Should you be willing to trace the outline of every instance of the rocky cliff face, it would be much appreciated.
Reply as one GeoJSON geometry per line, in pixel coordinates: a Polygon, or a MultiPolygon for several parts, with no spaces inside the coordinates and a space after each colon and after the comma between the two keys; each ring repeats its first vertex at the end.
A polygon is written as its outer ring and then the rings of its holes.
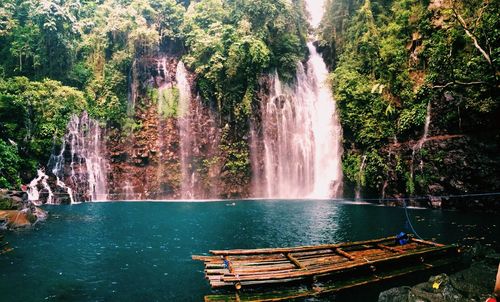
{"type": "Polygon", "coordinates": [[[490,45],[498,45],[500,36],[492,29],[497,27],[498,6],[492,6],[485,2],[432,1],[428,2],[391,0],[383,3],[366,1],[339,1],[327,4],[328,11],[336,14],[327,14],[322,26],[320,45],[331,66],[334,92],[339,106],[344,137],[343,165],[345,178],[344,196],[368,199],[382,203],[403,204],[402,198],[415,205],[449,208],[466,208],[499,209],[500,169],[500,108],[498,100],[499,67],[496,52],[489,50],[490,45]]]}
{"type": "MultiPolygon", "coordinates": [[[[378,155],[384,161],[376,164],[383,172],[377,171],[360,171],[362,178],[377,179],[375,183],[366,183],[362,185],[361,195],[366,198],[380,199],[382,203],[394,205],[402,205],[400,198],[410,197],[409,204],[428,207],[462,209],[496,210],[500,209],[500,201],[497,195],[483,195],[482,193],[495,193],[500,191],[500,136],[494,123],[482,127],[464,119],[461,125],[452,125],[439,123],[440,118],[450,113],[453,109],[442,104],[435,104],[430,117],[428,136],[403,142],[394,141],[377,151],[378,155]],[[375,174],[381,174],[386,176],[375,178],[375,174]]],[[[357,184],[351,181],[347,186],[353,195],[357,184]]]]}
{"type": "Polygon", "coordinates": [[[204,103],[196,94],[193,74],[188,72],[186,78],[189,85],[187,93],[179,90],[187,88],[180,85],[179,64],[178,57],[162,57],[151,60],[136,61],[136,67],[140,74],[137,81],[137,93],[134,112],[130,116],[130,125],[125,131],[115,129],[108,132],[107,148],[109,152],[110,163],[109,184],[109,197],[113,200],[164,199],[209,199],[225,197],[245,197],[249,195],[248,181],[243,177],[239,177],[242,183],[235,182],[235,178],[225,172],[225,166],[230,159],[231,151],[224,147],[228,140],[227,133],[209,104],[204,103]],[[183,92],[189,96],[186,104],[182,105],[183,92]]]}

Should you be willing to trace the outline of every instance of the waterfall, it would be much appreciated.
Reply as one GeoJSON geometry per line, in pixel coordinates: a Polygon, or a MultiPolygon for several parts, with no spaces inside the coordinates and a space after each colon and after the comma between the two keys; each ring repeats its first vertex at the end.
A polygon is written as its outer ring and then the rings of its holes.
{"type": "Polygon", "coordinates": [[[86,164],[87,178],[92,201],[103,200],[108,200],[107,191],[107,174],[108,164],[106,160],[103,156],[104,154],[104,141],[101,128],[97,122],[91,119],[90,120],[85,112],[83,118],[87,119],[86,124],[89,129],[88,136],[84,138],[85,144],[81,151],[81,155],[84,159],[86,164]]]}
{"type": "Polygon", "coordinates": [[[367,158],[366,154],[362,156],[362,162],[361,162],[359,170],[357,179],[357,183],[355,193],[355,198],[356,200],[360,200],[361,198],[361,189],[363,176],[364,170],[366,163],[366,158],[367,158]]]}
{"type": "MultiPolygon", "coordinates": [[[[427,107],[426,116],[423,133],[421,137],[417,142],[412,148],[412,152],[410,166],[410,177],[413,182],[414,174],[414,164],[415,154],[422,148],[424,144],[427,140],[429,129],[431,121],[431,117],[432,111],[431,103],[429,100],[427,107]]],[[[419,165],[421,170],[423,170],[423,166],[424,164],[422,159],[421,158],[419,165]]]]}
{"type": "Polygon", "coordinates": [[[190,103],[192,98],[191,91],[191,87],[188,80],[186,69],[182,61],[178,62],[176,70],[176,76],[177,86],[179,90],[178,119],[180,142],[180,159],[181,175],[182,179],[181,184],[181,198],[188,199],[194,199],[194,186],[196,179],[190,162],[192,159],[192,138],[190,126],[190,113],[189,115],[190,103]]]}
{"type": "MultiPolygon", "coordinates": [[[[160,189],[163,178],[166,172],[165,166],[166,156],[168,152],[168,138],[166,134],[167,123],[166,119],[168,111],[164,103],[171,100],[172,85],[172,81],[167,62],[168,57],[162,56],[156,61],[156,75],[154,78],[154,82],[158,89],[157,112],[157,131],[158,135],[157,140],[157,145],[159,149],[159,156],[157,173],[157,179],[160,189]]],[[[131,176],[124,183],[122,190],[125,194],[125,200],[137,200],[140,195],[134,193],[135,189],[130,182],[131,176]]],[[[164,193],[163,191],[158,189],[159,193],[156,198],[162,198],[164,193]]]]}
{"type": "MultiPolygon", "coordinates": [[[[56,178],[55,185],[68,194],[71,204],[78,200],[86,200],[95,201],[108,199],[107,192],[107,174],[108,164],[104,156],[105,152],[104,141],[101,128],[97,122],[89,117],[85,111],[81,116],[73,115],[70,120],[67,126],[67,132],[64,137],[59,152],[52,152],[47,166],[49,170],[56,178]]],[[[51,189],[47,182],[49,178],[42,170],[38,170],[38,176],[29,184],[29,200],[35,201],[39,200],[39,195],[37,187],[39,183],[50,192],[46,203],[56,203],[51,189]]]]}
{"type": "Polygon", "coordinates": [[[127,111],[127,115],[130,117],[134,115],[135,114],[135,110],[136,102],[138,92],[138,79],[137,72],[136,67],[137,69],[137,63],[135,59],[134,60],[131,67],[131,68],[129,72],[129,87],[128,96],[127,111]]]}
{"type": "Polygon", "coordinates": [[[69,178],[73,186],[79,193],[85,195],[84,199],[93,201],[100,200],[107,200],[107,168],[108,164],[104,156],[104,141],[101,129],[98,122],[90,118],[85,111],[81,116],[73,115],[68,125],[68,130],[63,143],[69,145],[71,155],[69,164],[70,170],[69,178]],[[81,190],[84,186],[87,190],[81,190]]]}
{"type": "Polygon", "coordinates": [[[291,86],[281,83],[277,73],[271,76],[272,85],[268,101],[263,106],[262,118],[264,149],[264,178],[267,198],[322,198],[339,197],[342,193],[342,181],[341,158],[342,153],[341,138],[341,128],[336,112],[336,105],[328,85],[328,72],[322,57],[317,52],[311,41],[308,45],[310,57],[305,70],[302,64],[298,64],[295,85],[291,86]]]}
{"type": "Polygon", "coordinates": [[[325,0],[306,0],[306,7],[310,15],[310,24],[311,24],[313,28],[317,28],[320,23],[323,16],[324,10],[325,10],[324,5],[325,0]]]}
{"type": "Polygon", "coordinates": [[[431,121],[431,110],[432,110],[431,106],[431,102],[428,102],[424,127],[424,131],[422,136],[416,144],[417,150],[420,150],[427,139],[430,125],[431,121]]]}
{"type": "Polygon", "coordinates": [[[172,84],[170,79],[170,75],[167,66],[167,58],[162,56],[157,62],[157,74],[158,74],[157,78],[158,92],[158,111],[161,120],[166,114],[166,110],[164,102],[165,102],[167,97],[166,93],[171,93],[171,90],[167,90],[172,88],[172,84]]]}
{"type": "MultiPolygon", "coordinates": [[[[291,85],[281,83],[277,72],[270,76],[271,85],[268,99],[263,101],[261,106],[262,118],[263,160],[264,167],[261,169],[254,163],[254,177],[263,178],[259,183],[263,184],[266,198],[323,198],[340,197],[342,193],[342,174],[341,157],[343,152],[341,142],[342,131],[336,111],[336,104],[329,86],[328,77],[328,72],[325,62],[314,46],[313,42],[309,42],[307,46],[309,51],[309,59],[305,66],[299,62],[297,67],[295,84],[291,85]],[[258,173],[263,170],[263,176],[258,173]]],[[[316,28],[321,20],[323,12],[323,1],[311,1],[306,1],[311,17],[311,25],[316,28]]]]}
{"type": "Polygon", "coordinates": [[[124,193],[125,199],[125,200],[129,201],[134,200],[136,199],[133,188],[129,181],[127,179],[124,183],[123,190],[125,194],[124,193]]]}
{"type": "Polygon", "coordinates": [[[36,204],[41,204],[40,197],[40,193],[38,187],[39,184],[47,191],[48,195],[46,202],[48,204],[53,204],[54,202],[54,195],[47,181],[48,180],[48,176],[46,175],[42,169],[38,169],[37,172],[37,177],[30,182],[27,193],[28,195],[28,199],[36,204]]]}
{"type": "Polygon", "coordinates": [[[67,193],[70,199],[71,204],[75,203],[75,197],[72,189],[65,184],[59,177],[63,177],[64,167],[64,156],[66,149],[66,143],[63,141],[60,152],[56,156],[53,152],[49,160],[48,166],[53,166],[51,171],[56,177],[56,185],[67,193]]]}

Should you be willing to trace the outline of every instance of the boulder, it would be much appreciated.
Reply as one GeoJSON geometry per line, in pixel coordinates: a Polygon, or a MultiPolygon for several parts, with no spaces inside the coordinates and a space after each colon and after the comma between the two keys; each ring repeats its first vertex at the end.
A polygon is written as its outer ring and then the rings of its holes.
{"type": "Polygon", "coordinates": [[[26,192],[20,191],[13,191],[4,189],[0,189],[0,210],[7,210],[22,209],[24,206],[28,198],[26,192]]]}
{"type": "Polygon", "coordinates": [[[2,222],[3,226],[12,229],[23,228],[31,226],[39,221],[45,220],[48,216],[47,212],[39,208],[33,206],[19,210],[0,210],[0,222],[2,222]]]}
{"type": "Polygon", "coordinates": [[[403,287],[398,287],[390,289],[381,293],[380,293],[378,301],[381,302],[404,302],[408,301],[411,288],[407,286],[401,286],[403,287]]]}
{"type": "Polygon", "coordinates": [[[442,274],[430,277],[428,281],[411,287],[402,287],[392,288],[379,294],[379,302],[406,302],[427,301],[431,302],[471,301],[485,301],[491,294],[495,285],[495,276],[497,272],[498,261],[500,260],[500,255],[494,252],[493,250],[476,245],[469,249],[464,254],[464,261],[472,261],[470,267],[450,275],[442,274]]]}

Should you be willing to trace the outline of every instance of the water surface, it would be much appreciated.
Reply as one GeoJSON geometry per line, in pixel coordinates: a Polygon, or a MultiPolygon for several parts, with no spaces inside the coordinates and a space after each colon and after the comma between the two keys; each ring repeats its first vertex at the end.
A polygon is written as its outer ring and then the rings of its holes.
{"type": "MultiPolygon", "coordinates": [[[[170,203],[166,202],[135,202],[89,203],[67,206],[52,206],[44,208],[50,212],[50,219],[30,229],[7,233],[6,238],[16,250],[0,257],[0,293],[2,301],[112,301],[201,301],[204,295],[210,293],[210,288],[204,278],[202,262],[191,261],[191,254],[202,254],[211,249],[250,248],[288,246],[333,243],[368,239],[389,236],[408,229],[403,209],[323,200],[251,201],[235,201],[170,203]]],[[[415,228],[423,237],[445,243],[468,244],[477,240],[499,249],[498,235],[499,228],[493,215],[416,209],[408,209],[415,228]]]]}

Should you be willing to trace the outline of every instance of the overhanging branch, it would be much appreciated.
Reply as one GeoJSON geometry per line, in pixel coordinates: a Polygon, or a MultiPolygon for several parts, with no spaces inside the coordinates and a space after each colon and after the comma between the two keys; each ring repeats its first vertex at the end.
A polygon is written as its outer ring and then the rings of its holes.
{"type": "Polygon", "coordinates": [[[450,82],[443,85],[435,85],[430,88],[434,88],[433,89],[445,88],[452,85],[459,85],[468,86],[485,84],[487,82],[480,81],[466,82],[456,81],[452,81],[454,82],[450,82]]]}
{"type": "Polygon", "coordinates": [[[479,50],[490,65],[492,65],[492,63],[490,57],[486,51],[480,46],[477,39],[475,35],[471,33],[465,21],[461,15],[454,9],[453,8],[453,12],[456,18],[462,27],[465,31],[467,35],[471,38],[473,42],[475,47],[479,50]]]}

